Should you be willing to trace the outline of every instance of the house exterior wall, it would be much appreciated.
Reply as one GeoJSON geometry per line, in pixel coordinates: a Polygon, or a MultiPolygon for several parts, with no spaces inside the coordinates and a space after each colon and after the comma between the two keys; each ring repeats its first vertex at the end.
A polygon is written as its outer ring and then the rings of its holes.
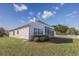
{"type": "Polygon", "coordinates": [[[25,27],[20,29],[14,30],[9,32],[9,36],[12,37],[20,38],[27,39],[28,41],[29,37],[29,27],[25,27]],[[15,35],[13,35],[13,32],[15,32],[15,35]],[[19,33],[16,32],[19,31],[19,33]]]}
{"type": "MultiPolygon", "coordinates": [[[[51,27],[38,21],[34,21],[36,22],[32,22],[31,21],[30,26],[21,28],[19,29],[14,30],[9,32],[9,36],[12,37],[21,38],[29,40],[33,38],[32,37],[34,34],[34,28],[41,29],[43,30],[43,35],[47,34],[45,32],[45,27],[46,27],[50,28],[51,27]],[[17,31],[19,31],[19,34],[17,34],[17,31]],[[13,35],[13,32],[15,32],[15,35],[13,35]]],[[[51,36],[53,36],[52,33],[51,36]]],[[[52,29],[51,28],[51,30],[52,30],[52,29]]]]}
{"type": "Polygon", "coordinates": [[[31,26],[32,24],[30,31],[31,29],[30,35],[35,35],[33,34],[34,32],[34,28],[38,28],[43,30],[43,34],[45,34],[45,30],[44,26],[45,28],[44,24],[38,23],[40,22],[34,22],[36,23],[31,23],[31,26]]]}
{"type": "MultiPolygon", "coordinates": [[[[38,22],[35,22],[31,23],[30,32],[29,36],[30,34],[30,39],[34,34],[34,28],[42,29],[43,31],[43,35],[45,35],[45,27],[51,28],[50,27],[51,26],[49,26],[37,21],[38,22]]],[[[51,36],[53,36],[52,34],[51,36]]],[[[52,30],[53,29],[51,29],[51,30],[52,30]]]]}

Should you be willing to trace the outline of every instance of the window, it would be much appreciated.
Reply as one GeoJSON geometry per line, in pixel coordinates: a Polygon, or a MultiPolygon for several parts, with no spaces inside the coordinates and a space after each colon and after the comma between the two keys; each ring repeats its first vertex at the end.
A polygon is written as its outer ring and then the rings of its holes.
{"type": "Polygon", "coordinates": [[[54,35],[54,31],[53,32],[52,30],[51,35],[54,35]]]}
{"type": "Polygon", "coordinates": [[[45,35],[48,35],[49,36],[51,32],[51,28],[45,27],[45,35]]]}
{"type": "Polygon", "coordinates": [[[37,28],[34,28],[34,35],[35,35],[39,34],[37,32],[37,28]]]}
{"type": "Polygon", "coordinates": [[[49,28],[47,27],[45,27],[45,35],[49,35],[49,28]]]}
{"type": "Polygon", "coordinates": [[[43,30],[42,29],[34,28],[34,35],[43,35],[43,30]]]}
{"type": "Polygon", "coordinates": [[[43,30],[42,29],[38,29],[38,33],[39,35],[43,35],[43,30]]]}
{"type": "Polygon", "coordinates": [[[13,35],[15,35],[15,31],[13,31],[13,35]]]}
{"type": "Polygon", "coordinates": [[[17,34],[19,34],[19,31],[17,29],[17,34]]]}

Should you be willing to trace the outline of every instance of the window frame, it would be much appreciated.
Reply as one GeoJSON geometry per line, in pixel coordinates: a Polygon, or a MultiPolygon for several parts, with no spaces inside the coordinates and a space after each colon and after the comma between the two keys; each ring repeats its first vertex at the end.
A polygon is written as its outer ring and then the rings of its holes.
{"type": "Polygon", "coordinates": [[[35,28],[34,29],[34,35],[43,35],[43,29],[35,28]]]}
{"type": "Polygon", "coordinates": [[[17,30],[17,35],[19,35],[19,30],[17,30]]]}
{"type": "Polygon", "coordinates": [[[15,35],[15,31],[13,31],[13,35],[15,35]]]}

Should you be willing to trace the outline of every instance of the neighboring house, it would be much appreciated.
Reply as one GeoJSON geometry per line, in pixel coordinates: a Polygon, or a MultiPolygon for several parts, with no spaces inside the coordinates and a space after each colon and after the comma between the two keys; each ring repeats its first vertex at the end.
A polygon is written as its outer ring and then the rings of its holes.
{"type": "Polygon", "coordinates": [[[35,19],[37,18],[33,18],[33,20],[31,20],[31,22],[23,26],[13,29],[9,31],[9,36],[12,37],[21,38],[29,40],[32,39],[33,36],[36,35],[48,35],[49,37],[53,37],[54,33],[53,28],[49,25],[45,24],[47,23],[41,22],[42,21],[35,19]]]}

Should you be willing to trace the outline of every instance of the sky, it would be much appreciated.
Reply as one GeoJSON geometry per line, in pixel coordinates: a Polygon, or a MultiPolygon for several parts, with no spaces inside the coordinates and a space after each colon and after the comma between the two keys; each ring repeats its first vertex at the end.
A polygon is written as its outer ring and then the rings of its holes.
{"type": "Polygon", "coordinates": [[[79,29],[79,4],[78,3],[74,4],[76,3],[69,3],[71,4],[67,3],[34,3],[36,4],[32,3],[25,3],[27,4],[23,3],[18,3],[20,4],[14,3],[1,3],[0,6],[0,27],[3,27],[8,30],[13,29],[19,26],[21,26],[28,23],[29,21],[35,17],[36,18],[39,20],[40,20],[50,25],[55,25],[60,24],[65,25],[71,27],[75,27],[73,28],[79,29]]]}

